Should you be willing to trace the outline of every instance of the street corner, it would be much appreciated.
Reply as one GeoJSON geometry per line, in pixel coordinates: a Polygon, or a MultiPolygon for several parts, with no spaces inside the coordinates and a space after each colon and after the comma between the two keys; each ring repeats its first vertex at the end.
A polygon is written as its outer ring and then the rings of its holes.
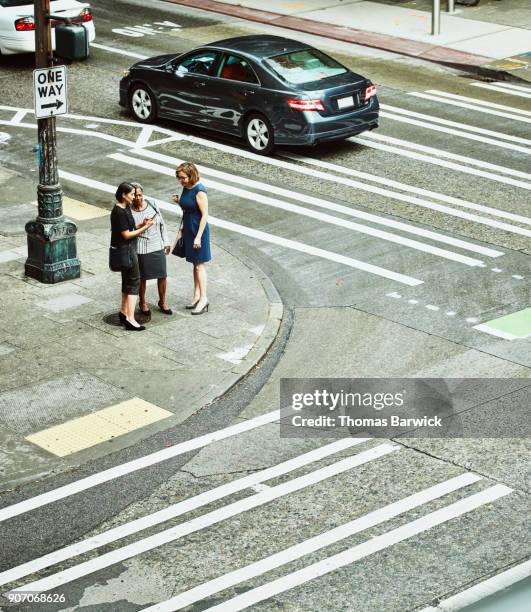
{"type": "Polygon", "coordinates": [[[19,200],[1,205],[11,215],[10,233],[0,236],[0,285],[6,300],[0,339],[0,437],[6,441],[1,474],[2,488],[61,471],[135,444],[156,433],[179,424],[229,390],[263,358],[277,334],[282,316],[282,303],[271,281],[257,267],[247,265],[220,245],[213,244],[213,259],[208,269],[210,309],[203,316],[195,317],[185,308],[193,289],[192,266],[176,257],[168,256],[167,301],[174,313],[169,317],[156,305],[156,281],[148,281],[146,299],[152,313],[147,317],[137,310],[137,319],[147,327],[143,334],[128,334],[117,319],[120,306],[120,276],[108,270],[109,211],[67,195],[68,189],[63,194],[63,211],[77,223],[77,250],[81,263],[81,276],[59,284],[43,284],[24,275],[27,250],[24,224],[37,215],[37,203],[26,201],[22,174],[2,171],[6,181],[19,184],[19,200]]]}

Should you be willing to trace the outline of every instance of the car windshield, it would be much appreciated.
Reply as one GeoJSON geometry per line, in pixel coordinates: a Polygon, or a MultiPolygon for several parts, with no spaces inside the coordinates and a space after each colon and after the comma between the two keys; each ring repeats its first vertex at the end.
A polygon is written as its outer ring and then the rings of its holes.
{"type": "Polygon", "coordinates": [[[294,84],[300,84],[309,82],[322,80],[336,75],[346,73],[347,69],[333,59],[321,52],[315,49],[306,49],[271,57],[264,61],[271,68],[283,79],[289,83],[294,84]]]}
{"type": "MultiPolygon", "coordinates": [[[[32,0],[0,0],[0,6],[5,7],[9,7],[24,6],[24,5],[31,6],[33,9],[33,4],[32,0]]],[[[58,0],[51,0],[53,2],[58,0]]]]}

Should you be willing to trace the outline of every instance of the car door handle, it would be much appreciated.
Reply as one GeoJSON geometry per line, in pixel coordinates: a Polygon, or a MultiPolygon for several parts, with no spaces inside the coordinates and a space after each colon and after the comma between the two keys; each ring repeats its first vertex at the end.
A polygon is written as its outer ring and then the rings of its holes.
{"type": "Polygon", "coordinates": [[[244,91],[244,95],[250,95],[255,94],[255,91],[254,90],[246,89],[244,91]]]}
{"type": "Polygon", "coordinates": [[[194,84],[194,86],[198,88],[201,87],[203,87],[207,84],[206,83],[201,81],[197,82],[197,80],[194,84]]]}

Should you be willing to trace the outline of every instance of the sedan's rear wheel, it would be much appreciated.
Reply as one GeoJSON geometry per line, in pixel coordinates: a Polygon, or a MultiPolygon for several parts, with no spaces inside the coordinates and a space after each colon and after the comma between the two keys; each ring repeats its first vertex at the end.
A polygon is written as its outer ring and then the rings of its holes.
{"type": "Polygon", "coordinates": [[[244,136],[249,147],[254,152],[265,155],[271,153],[274,147],[274,133],[272,125],[266,117],[258,114],[253,114],[246,119],[244,130],[244,136]]]}
{"type": "Polygon", "coordinates": [[[156,102],[153,93],[146,87],[142,85],[135,85],[131,91],[130,100],[130,108],[135,118],[141,122],[150,123],[156,119],[156,102]]]}

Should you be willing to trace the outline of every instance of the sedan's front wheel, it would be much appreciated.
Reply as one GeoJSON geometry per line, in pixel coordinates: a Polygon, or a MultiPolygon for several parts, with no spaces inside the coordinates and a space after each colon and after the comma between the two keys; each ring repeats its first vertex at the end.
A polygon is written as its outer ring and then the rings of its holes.
{"type": "Polygon", "coordinates": [[[244,136],[249,147],[253,152],[264,155],[271,153],[274,147],[274,138],[273,127],[267,118],[258,114],[253,114],[246,119],[244,130],[244,136]]]}
{"type": "Polygon", "coordinates": [[[141,122],[150,123],[156,119],[156,102],[153,94],[148,88],[142,85],[135,85],[131,91],[130,100],[130,107],[135,118],[141,122]]]}

